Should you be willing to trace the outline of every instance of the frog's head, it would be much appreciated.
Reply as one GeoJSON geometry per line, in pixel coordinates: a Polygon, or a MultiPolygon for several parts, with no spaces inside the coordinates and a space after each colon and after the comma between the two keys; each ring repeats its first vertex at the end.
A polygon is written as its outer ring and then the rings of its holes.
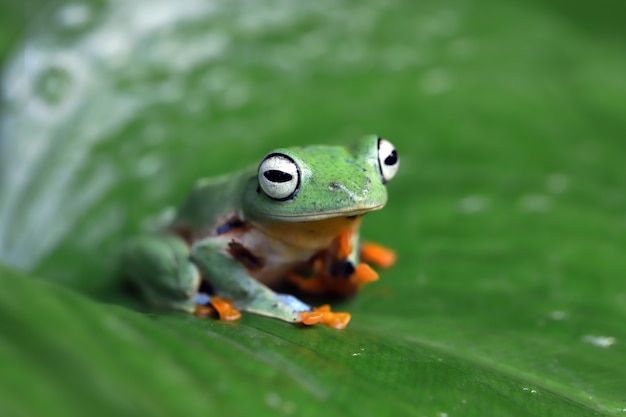
{"type": "Polygon", "coordinates": [[[373,210],[381,209],[387,200],[386,182],[393,178],[399,166],[399,159],[394,147],[390,142],[375,135],[371,135],[362,138],[348,147],[332,146],[312,146],[277,149],[266,155],[260,162],[257,175],[248,182],[243,203],[245,216],[253,219],[298,222],[319,220],[343,216],[348,217],[360,215],[373,210]]]}

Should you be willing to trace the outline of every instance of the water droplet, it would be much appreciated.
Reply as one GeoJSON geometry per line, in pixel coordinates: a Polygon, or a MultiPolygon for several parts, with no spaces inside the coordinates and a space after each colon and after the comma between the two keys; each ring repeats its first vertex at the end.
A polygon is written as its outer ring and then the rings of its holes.
{"type": "Polygon", "coordinates": [[[250,97],[250,93],[248,87],[243,84],[238,84],[232,86],[225,91],[222,98],[222,103],[223,107],[227,109],[232,110],[239,108],[243,106],[248,102],[250,97]]]}
{"type": "Polygon", "coordinates": [[[390,69],[398,70],[402,70],[414,64],[417,60],[416,58],[419,51],[416,51],[417,47],[413,45],[392,45],[384,51],[384,61],[390,69]]]}
{"type": "Polygon", "coordinates": [[[138,176],[143,178],[147,178],[152,176],[157,173],[163,164],[162,160],[158,156],[149,154],[141,157],[136,164],[136,168],[138,176]]]}
{"type": "Polygon", "coordinates": [[[367,53],[367,49],[365,45],[361,42],[350,40],[338,44],[334,55],[336,56],[336,61],[344,63],[354,63],[363,61],[367,53]]]}
{"type": "Polygon", "coordinates": [[[32,65],[27,66],[26,79],[31,82],[23,85],[20,89],[15,91],[16,95],[15,99],[21,101],[21,105],[28,110],[28,116],[40,121],[44,121],[54,124],[60,124],[78,107],[79,102],[89,80],[90,69],[75,53],[69,52],[50,53],[42,51],[32,51],[32,65]]]}
{"type": "Polygon", "coordinates": [[[277,393],[273,392],[266,393],[265,400],[266,404],[270,407],[281,411],[285,414],[289,415],[294,413],[296,409],[296,405],[294,402],[287,400],[283,400],[277,393]]]}
{"type": "Polygon", "coordinates": [[[462,38],[453,41],[449,46],[448,51],[449,55],[453,58],[460,59],[465,59],[470,58],[475,48],[473,43],[468,39],[462,38]]]}
{"type": "Polygon", "coordinates": [[[427,94],[434,95],[440,94],[450,89],[451,85],[451,80],[449,74],[445,71],[441,69],[432,69],[423,75],[420,81],[420,87],[423,92],[427,94]]]}
{"type": "Polygon", "coordinates": [[[35,92],[39,98],[49,106],[59,105],[70,92],[72,84],[72,78],[68,71],[61,67],[52,66],[45,69],[38,75],[35,81],[35,92]]]}
{"type": "Polygon", "coordinates": [[[583,342],[591,344],[597,347],[608,348],[615,344],[617,340],[615,337],[605,336],[585,335],[581,338],[583,342]]]}
{"type": "Polygon", "coordinates": [[[478,195],[471,195],[463,198],[459,203],[459,208],[461,212],[468,214],[472,214],[484,211],[489,207],[489,201],[486,197],[478,195]]]}
{"type": "Polygon", "coordinates": [[[569,178],[564,174],[559,173],[555,173],[548,176],[546,180],[546,187],[547,191],[554,194],[558,194],[562,193],[566,191],[569,185],[569,178]]]}
{"type": "Polygon", "coordinates": [[[58,12],[58,18],[60,23],[64,26],[70,28],[83,27],[90,19],[92,15],[92,12],[89,7],[85,4],[77,4],[69,4],[61,8],[58,12]]]}
{"type": "Polygon", "coordinates": [[[273,392],[268,392],[265,397],[265,401],[268,406],[272,408],[277,408],[280,406],[281,400],[277,393],[273,392]]]}
{"type": "Polygon", "coordinates": [[[568,318],[568,313],[561,311],[555,310],[557,311],[552,311],[550,314],[550,318],[557,321],[564,320],[568,318]]]}
{"type": "Polygon", "coordinates": [[[460,19],[459,13],[451,9],[443,9],[425,21],[425,23],[432,34],[436,36],[448,36],[454,33],[458,30],[460,19]]]}
{"type": "Polygon", "coordinates": [[[546,195],[538,194],[532,194],[530,195],[526,195],[521,198],[519,203],[520,207],[523,211],[532,212],[548,212],[552,207],[552,201],[550,197],[546,195]]]}

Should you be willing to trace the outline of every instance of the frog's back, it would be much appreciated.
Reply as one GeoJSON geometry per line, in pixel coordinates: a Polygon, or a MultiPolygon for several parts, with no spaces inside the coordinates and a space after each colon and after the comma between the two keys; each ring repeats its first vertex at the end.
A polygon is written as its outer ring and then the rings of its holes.
{"type": "Polygon", "coordinates": [[[236,173],[198,180],[186,200],[180,207],[171,226],[173,230],[191,240],[200,236],[208,236],[217,223],[226,217],[238,213],[245,188],[250,179],[255,176],[256,168],[250,168],[236,173]]]}

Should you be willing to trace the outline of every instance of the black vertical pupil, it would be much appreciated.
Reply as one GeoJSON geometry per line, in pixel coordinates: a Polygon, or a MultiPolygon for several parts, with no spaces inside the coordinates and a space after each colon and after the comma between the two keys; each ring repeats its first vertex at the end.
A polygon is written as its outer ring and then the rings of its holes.
{"type": "Polygon", "coordinates": [[[268,170],[263,173],[263,174],[265,178],[272,182],[278,183],[282,183],[291,181],[294,177],[292,175],[283,171],[277,170],[268,170]]]}
{"type": "Polygon", "coordinates": [[[397,162],[398,158],[396,150],[393,150],[390,155],[387,156],[384,160],[384,164],[390,166],[395,165],[397,162]]]}

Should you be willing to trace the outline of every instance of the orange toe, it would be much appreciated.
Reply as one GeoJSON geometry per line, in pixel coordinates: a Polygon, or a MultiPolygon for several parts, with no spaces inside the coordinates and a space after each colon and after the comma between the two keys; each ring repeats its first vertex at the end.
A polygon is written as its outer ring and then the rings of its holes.
{"type": "Polygon", "coordinates": [[[313,311],[307,312],[302,312],[301,315],[302,323],[306,325],[312,325],[320,323],[323,319],[325,314],[323,313],[325,312],[317,311],[314,309],[313,311]]]}
{"type": "Polygon", "coordinates": [[[366,262],[370,262],[378,266],[383,268],[387,268],[391,266],[395,263],[397,257],[395,252],[392,250],[376,243],[366,242],[361,245],[361,256],[362,260],[366,262]]]}
{"type": "Polygon", "coordinates": [[[352,252],[352,238],[353,232],[348,230],[342,233],[337,237],[338,241],[337,256],[338,259],[344,259],[348,257],[352,252]]]}
{"type": "Polygon", "coordinates": [[[337,329],[344,329],[348,324],[351,318],[351,314],[344,312],[332,312],[329,305],[322,305],[309,312],[305,312],[301,313],[302,321],[303,324],[308,325],[319,324],[319,323],[328,325],[330,327],[337,329]]]}
{"type": "Polygon", "coordinates": [[[348,324],[351,318],[350,313],[344,312],[333,312],[329,313],[325,313],[323,323],[333,328],[338,329],[344,329],[348,324]]]}
{"type": "Polygon", "coordinates": [[[361,285],[378,280],[379,276],[377,272],[372,269],[368,264],[364,263],[360,263],[356,268],[352,276],[355,280],[357,284],[361,285]]]}
{"type": "Polygon", "coordinates": [[[210,301],[212,306],[218,313],[220,320],[231,321],[238,320],[241,316],[240,310],[235,309],[232,305],[232,303],[228,301],[216,296],[212,296],[210,301]]]}

